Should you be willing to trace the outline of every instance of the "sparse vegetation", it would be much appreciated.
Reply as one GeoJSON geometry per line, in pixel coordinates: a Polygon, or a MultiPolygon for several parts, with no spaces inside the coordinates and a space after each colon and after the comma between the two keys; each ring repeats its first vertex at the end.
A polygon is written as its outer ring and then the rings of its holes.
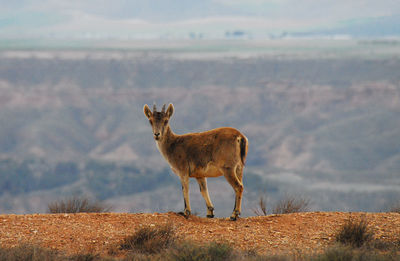
{"type": "Polygon", "coordinates": [[[298,197],[290,195],[286,195],[284,199],[278,201],[274,208],[272,209],[272,213],[275,214],[284,214],[293,213],[304,212],[309,211],[309,208],[310,200],[304,197],[298,196],[298,197]]]}
{"type": "Polygon", "coordinates": [[[336,235],[336,241],[344,245],[348,245],[352,247],[361,247],[368,243],[372,241],[374,233],[368,226],[367,220],[363,219],[358,221],[353,219],[350,217],[346,222],[340,229],[336,235]]]}
{"type": "Polygon", "coordinates": [[[259,198],[258,204],[256,208],[253,209],[253,212],[258,216],[263,216],[267,215],[267,199],[262,194],[259,198]]]}
{"type": "Polygon", "coordinates": [[[367,247],[355,248],[350,245],[336,244],[326,249],[323,253],[310,255],[302,254],[298,255],[294,254],[278,255],[262,255],[254,251],[243,251],[235,250],[230,244],[212,242],[205,245],[196,244],[190,241],[174,241],[176,242],[163,249],[158,248],[160,252],[149,253],[129,251],[123,259],[119,258],[105,257],[88,253],[83,253],[71,256],[67,256],[60,252],[53,250],[49,250],[41,247],[29,245],[23,245],[13,248],[0,248],[0,261],[63,261],[111,261],[122,260],[126,261],[135,260],[145,260],[150,261],[155,260],[184,261],[189,260],[198,261],[222,261],[226,260],[239,261],[258,261],[262,260],[269,261],[291,261],[295,260],[300,261],[390,261],[399,260],[399,255],[400,247],[392,248],[387,251],[377,251],[377,249],[367,247]]]}
{"type": "Polygon", "coordinates": [[[380,252],[373,249],[363,248],[359,248],[355,249],[350,246],[340,245],[336,245],[331,247],[324,251],[324,253],[317,255],[305,260],[318,261],[390,261],[399,260],[400,256],[395,252],[380,252]]]}
{"type": "Polygon", "coordinates": [[[390,207],[389,212],[400,213],[400,201],[399,201],[395,203],[390,207]]]}
{"type": "Polygon", "coordinates": [[[0,261],[106,261],[112,259],[103,258],[98,255],[88,254],[79,254],[71,256],[67,256],[57,251],[44,248],[34,245],[28,245],[24,244],[13,248],[4,248],[0,247],[0,261]]]}
{"type": "Polygon", "coordinates": [[[379,239],[375,239],[368,243],[368,248],[373,249],[375,249],[381,251],[400,251],[400,235],[399,238],[397,240],[391,241],[381,240],[379,239]]]}
{"type": "MultiPolygon", "coordinates": [[[[178,239],[171,224],[166,225],[141,228],[131,236],[124,239],[121,243],[119,247],[120,250],[129,250],[126,260],[179,260],[202,260],[218,261],[229,260],[247,260],[249,259],[244,257],[250,257],[247,253],[234,250],[234,249],[230,244],[226,243],[211,242],[204,245],[195,243],[191,241],[183,241],[178,239]]],[[[260,257],[255,251],[251,256],[254,257],[260,257]]],[[[113,251],[113,255],[117,252],[113,251]]]]}
{"type": "MultiPolygon", "coordinates": [[[[274,214],[285,214],[303,212],[309,211],[310,200],[304,197],[291,195],[287,195],[275,204],[271,211],[274,214]]],[[[268,214],[267,203],[267,198],[262,194],[259,198],[256,208],[253,208],[253,212],[258,216],[264,216],[268,214]]]]}
{"type": "Polygon", "coordinates": [[[354,256],[353,250],[351,247],[347,246],[340,245],[336,245],[327,249],[324,253],[317,255],[312,258],[313,261],[352,261],[354,256]]]}
{"type": "Polygon", "coordinates": [[[57,252],[30,245],[20,245],[20,246],[13,248],[5,249],[7,248],[0,248],[0,260],[3,261],[34,261],[51,260],[55,260],[60,257],[59,256],[57,252]]]}
{"type": "Polygon", "coordinates": [[[64,200],[54,201],[48,205],[48,209],[49,213],[94,213],[109,212],[111,209],[111,207],[99,201],[92,201],[86,197],[73,196],[64,200]]]}
{"type": "Polygon", "coordinates": [[[399,260],[400,246],[400,238],[394,241],[386,241],[379,239],[375,239],[373,230],[369,227],[368,223],[365,219],[357,220],[350,217],[340,228],[336,235],[336,240],[339,244],[325,251],[322,255],[318,256],[317,260],[372,260],[376,261],[383,260],[399,260]]]}
{"type": "Polygon", "coordinates": [[[167,256],[169,260],[184,261],[188,260],[197,261],[214,261],[233,260],[237,259],[237,255],[234,254],[234,249],[230,245],[223,243],[217,243],[213,242],[205,246],[201,246],[190,242],[184,242],[169,251],[167,256]]]}
{"type": "Polygon", "coordinates": [[[77,261],[111,261],[111,259],[105,258],[102,257],[98,255],[94,255],[89,253],[85,254],[79,254],[69,257],[63,257],[65,258],[60,260],[77,261]]]}
{"type": "Polygon", "coordinates": [[[126,237],[120,244],[121,249],[150,254],[158,253],[173,245],[176,240],[176,235],[173,226],[170,224],[165,224],[167,225],[152,227],[145,227],[140,229],[131,236],[126,237]]]}

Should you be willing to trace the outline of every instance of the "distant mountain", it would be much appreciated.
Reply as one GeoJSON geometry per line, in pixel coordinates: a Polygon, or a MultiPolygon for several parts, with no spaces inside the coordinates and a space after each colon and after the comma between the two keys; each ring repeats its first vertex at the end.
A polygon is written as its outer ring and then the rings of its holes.
{"type": "MultiPolygon", "coordinates": [[[[154,144],[149,124],[142,112],[143,104],[174,103],[176,111],[170,123],[176,133],[197,132],[223,126],[231,126],[240,129],[249,139],[250,146],[245,173],[245,200],[247,214],[251,213],[251,205],[264,190],[274,200],[288,192],[304,194],[311,198],[316,210],[381,210],[386,204],[400,196],[399,174],[400,164],[400,86],[400,59],[396,56],[369,56],[365,58],[347,53],[320,58],[298,54],[294,56],[220,57],[200,52],[187,56],[186,50],[176,54],[154,52],[100,51],[42,51],[2,52],[0,62],[0,169],[2,173],[0,201],[3,211],[33,211],[44,208],[42,198],[86,192],[99,198],[113,202],[119,210],[179,209],[181,200],[178,180],[171,172],[154,144]]],[[[231,199],[232,188],[221,178],[209,181],[211,195],[218,195],[217,204],[225,211],[229,211],[223,201],[231,199]]],[[[203,202],[200,196],[196,202],[203,202]]]]}
{"type": "Polygon", "coordinates": [[[307,31],[303,32],[299,32],[291,33],[290,36],[295,37],[325,37],[346,36],[356,38],[370,38],[393,37],[400,37],[400,15],[395,15],[393,16],[387,16],[375,18],[369,18],[348,20],[341,22],[337,24],[331,28],[325,28],[314,30],[307,31]]]}

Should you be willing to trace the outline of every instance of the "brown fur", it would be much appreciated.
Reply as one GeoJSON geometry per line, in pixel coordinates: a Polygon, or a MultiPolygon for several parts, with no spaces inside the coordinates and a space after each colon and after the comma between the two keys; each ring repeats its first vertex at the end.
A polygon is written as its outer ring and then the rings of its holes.
{"type": "Polygon", "coordinates": [[[248,148],[248,140],[242,133],[235,129],[227,127],[219,128],[199,133],[192,133],[181,135],[174,134],[169,125],[169,120],[173,113],[174,107],[170,104],[167,110],[159,112],[154,108],[152,113],[147,105],[144,106],[144,113],[151,123],[154,137],[156,141],[158,149],[169,164],[174,173],[179,176],[181,180],[185,206],[184,215],[188,217],[191,213],[189,198],[189,177],[196,178],[199,184],[200,190],[206,202],[207,208],[207,217],[213,217],[213,206],[209,198],[206,180],[209,177],[216,177],[224,175],[235,191],[235,207],[232,214],[231,219],[236,220],[241,210],[241,201],[243,189],[242,179],[244,166],[248,148]]]}

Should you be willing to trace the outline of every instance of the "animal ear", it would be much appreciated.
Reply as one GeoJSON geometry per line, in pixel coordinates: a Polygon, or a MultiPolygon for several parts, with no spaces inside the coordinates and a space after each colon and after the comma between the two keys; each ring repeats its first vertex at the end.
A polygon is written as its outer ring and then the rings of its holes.
{"type": "Polygon", "coordinates": [[[151,118],[152,117],[152,113],[148,105],[146,104],[145,104],[143,109],[144,113],[147,118],[151,118]]]}
{"type": "Polygon", "coordinates": [[[174,107],[173,104],[169,104],[168,108],[167,109],[166,113],[169,118],[171,117],[174,111],[174,107]]]}

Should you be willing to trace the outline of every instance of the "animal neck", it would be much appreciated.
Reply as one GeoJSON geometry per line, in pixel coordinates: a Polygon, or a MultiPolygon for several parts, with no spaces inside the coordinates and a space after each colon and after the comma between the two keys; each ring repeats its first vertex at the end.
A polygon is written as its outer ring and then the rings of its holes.
{"type": "Polygon", "coordinates": [[[165,156],[166,151],[170,144],[174,142],[178,135],[175,134],[170,127],[171,126],[167,126],[167,129],[166,129],[164,134],[162,140],[156,141],[158,149],[160,150],[161,154],[163,154],[165,156]]]}

